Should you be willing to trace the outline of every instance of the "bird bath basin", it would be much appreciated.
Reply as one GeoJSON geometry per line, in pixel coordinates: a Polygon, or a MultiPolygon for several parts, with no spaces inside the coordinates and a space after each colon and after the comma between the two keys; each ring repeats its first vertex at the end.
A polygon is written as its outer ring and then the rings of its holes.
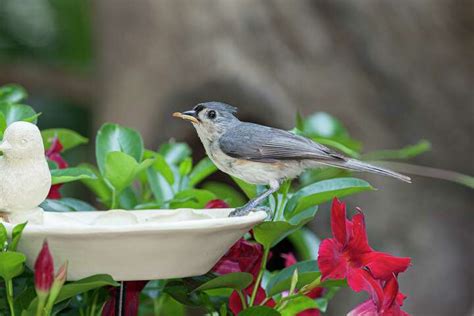
{"type": "MultiPolygon", "coordinates": [[[[168,210],[125,211],[121,210],[65,213],[42,212],[42,221],[28,224],[24,231],[18,249],[27,255],[27,266],[33,267],[35,259],[41,248],[44,239],[47,239],[56,264],[60,265],[67,260],[69,264],[68,269],[68,280],[76,280],[96,274],[109,274],[118,281],[164,279],[201,275],[209,271],[231,245],[258,223],[262,222],[267,216],[265,212],[260,211],[241,217],[227,217],[232,209],[213,209],[205,210],[180,209],[168,210]]],[[[5,223],[10,231],[14,224],[5,223]]]]}

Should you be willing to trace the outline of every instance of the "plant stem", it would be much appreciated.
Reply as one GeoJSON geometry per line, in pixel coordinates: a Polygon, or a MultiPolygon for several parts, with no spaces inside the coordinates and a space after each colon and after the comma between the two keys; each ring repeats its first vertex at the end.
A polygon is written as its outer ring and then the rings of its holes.
{"type": "Polygon", "coordinates": [[[112,210],[117,208],[118,200],[117,194],[115,189],[113,187],[112,189],[112,201],[110,209],[112,209],[112,210]]]}
{"type": "Polygon", "coordinates": [[[38,303],[36,312],[36,316],[43,316],[44,314],[44,309],[46,301],[47,295],[47,294],[45,295],[38,295],[38,303]]]}
{"type": "Polygon", "coordinates": [[[261,280],[263,276],[264,271],[266,267],[267,262],[270,249],[269,248],[265,248],[259,273],[257,277],[249,304],[250,307],[252,307],[254,303],[258,288],[259,288],[261,280]]]}
{"type": "Polygon", "coordinates": [[[7,281],[6,282],[6,289],[7,299],[10,310],[10,312],[11,316],[15,316],[15,312],[13,302],[13,283],[11,279],[7,281]]]}
{"type": "Polygon", "coordinates": [[[242,291],[238,290],[235,292],[237,292],[239,296],[242,303],[242,309],[246,309],[247,308],[247,304],[244,294],[243,295],[242,291]]]}
{"type": "Polygon", "coordinates": [[[98,298],[98,290],[95,290],[93,293],[93,300],[90,310],[90,316],[94,316],[96,314],[94,314],[96,309],[98,298]]]}

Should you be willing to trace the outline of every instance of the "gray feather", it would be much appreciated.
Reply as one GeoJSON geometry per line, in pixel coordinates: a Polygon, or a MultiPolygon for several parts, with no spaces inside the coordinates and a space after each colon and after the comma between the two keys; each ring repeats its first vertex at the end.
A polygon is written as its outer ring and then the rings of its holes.
{"type": "Polygon", "coordinates": [[[322,145],[318,144],[307,138],[293,134],[287,131],[273,128],[251,123],[246,123],[242,122],[227,131],[219,140],[220,149],[229,156],[235,158],[261,162],[275,162],[279,160],[312,160],[335,161],[342,162],[347,159],[339,154],[322,145]]]}

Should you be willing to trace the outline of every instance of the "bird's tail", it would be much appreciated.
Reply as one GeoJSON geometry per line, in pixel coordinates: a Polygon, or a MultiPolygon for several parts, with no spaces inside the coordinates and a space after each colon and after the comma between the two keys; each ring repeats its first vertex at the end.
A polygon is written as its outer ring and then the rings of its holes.
{"type": "Polygon", "coordinates": [[[383,175],[395,178],[405,182],[411,183],[411,178],[402,174],[380,167],[376,166],[354,159],[349,159],[340,163],[330,164],[334,166],[355,171],[361,171],[366,172],[383,175]]]}

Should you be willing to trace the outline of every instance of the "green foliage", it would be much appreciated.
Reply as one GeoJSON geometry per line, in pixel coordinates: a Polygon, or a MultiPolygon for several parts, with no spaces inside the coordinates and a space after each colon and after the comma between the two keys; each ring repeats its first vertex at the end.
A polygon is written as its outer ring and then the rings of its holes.
{"type": "Polygon", "coordinates": [[[271,278],[267,284],[266,288],[268,295],[273,296],[277,294],[290,289],[292,277],[296,270],[298,274],[298,281],[295,287],[299,289],[305,285],[309,284],[318,279],[321,275],[318,268],[316,260],[309,260],[307,261],[301,261],[296,264],[286,268],[282,270],[276,274],[271,278]]]}
{"type": "Polygon", "coordinates": [[[219,276],[199,286],[195,291],[202,291],[223,288],[230,288],[236,290],[242,290],[249,286],[252,282],[253,278],[251,274],[243,272],[234,272],[236,273],[231,273],[219,276]]]}
{"type": "Polygon", "coordinates": [[[57,137],[63,147],[63,152],[67,151],[80,145],[86,144],[88,143],[88,139],[82,136],[78,133],[74,131],[68,129],[60,128],[55,129],[50,129],[42,130],[41,133],[43,139],[44,145],[46,150],[49,149],[54,139],[57,137]]]}
{"type": "Polygon", "coordinates": [[[280,316],[281,314],[277,311],[276,310],[269,307],[263,306],[255,306],[247,309],[241,312],[240,312],[238,316],[280,316]]]}
{"type": "Polygon", "coordinates": [[[76,168],[56,169],[51,170],[52,182],[53,185],[56,184],[66,183],[79,180],[90,179],[97,179],[93,172],[86,168],[74,167],[76,168]]]}

